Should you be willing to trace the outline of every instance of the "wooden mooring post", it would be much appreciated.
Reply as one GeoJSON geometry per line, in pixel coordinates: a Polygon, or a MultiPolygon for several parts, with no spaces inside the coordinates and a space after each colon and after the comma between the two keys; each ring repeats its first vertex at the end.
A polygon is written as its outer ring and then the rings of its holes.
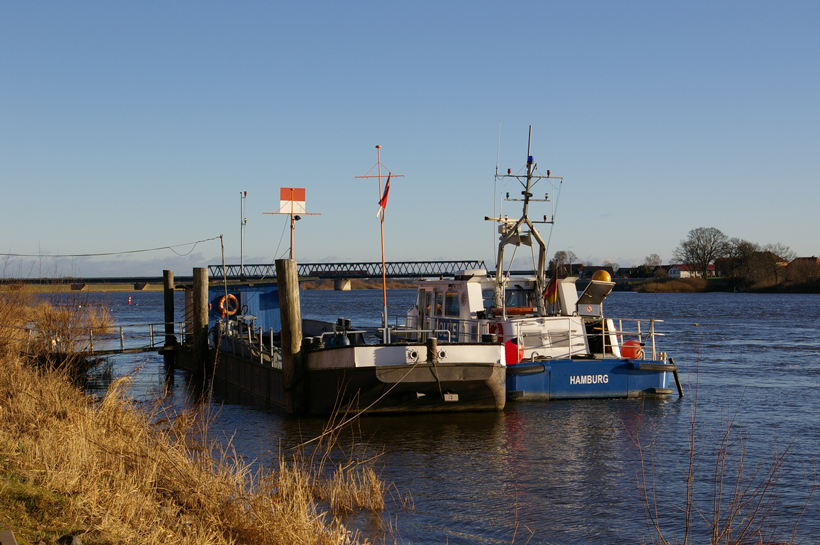
{"type": "Polygon", "coordinates": [[[286,409],[289,414],[300,414],[304,413],[305,395],[304,372],[304,361],[302,351],[302,329],[297,266],[295,260],[281,259],[275,261],[278,286],[281,326],[281,341],[282,345],[284,385],[286,400],[286,409]]]}
{"type": "Polygon", "coordinates": [[[174,293],[175,287],[173,270],[163,270],[164,299],[165,344],[166,349],[163,353],[165,363],[167,369],[172,371],[174,366],[174,348],[177,344],[177,340],[174,334],[175,311],[174,304],[174,293]]]}
{"type": "Polygon", "coordinates": [[[194,387],[197,394],[205,393],[206,365],[208,357],[208,268],[193,268],[193,275],[193,370],[194,387]]]}

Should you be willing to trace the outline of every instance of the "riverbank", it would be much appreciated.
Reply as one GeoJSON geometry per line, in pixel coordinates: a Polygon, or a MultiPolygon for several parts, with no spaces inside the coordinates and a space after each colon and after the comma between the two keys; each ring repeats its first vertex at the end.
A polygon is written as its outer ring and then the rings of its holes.
{"type": "Polygon", "coordinates": [[[711,278],[707,279],[697,278],[688,278],[686,279],[662,279],[650,280],[637,284],[632,284],[628,290],[644,293],[693,293],[726,292],[771,293],[788,293],[801,294],[820,293],[820,281],[801,283],[784,283],[772,285],[733,286],[729,278],[711,278]]]}

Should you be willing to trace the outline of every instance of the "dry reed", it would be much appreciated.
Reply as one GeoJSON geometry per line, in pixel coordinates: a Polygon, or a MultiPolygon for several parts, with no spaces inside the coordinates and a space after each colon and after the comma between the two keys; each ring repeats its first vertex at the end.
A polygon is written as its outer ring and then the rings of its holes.
{"type": "Polygon", "coordinates": [[[688,399],[687,446],[681,465],[684,490],[680,501],[672,503],[673,511],[679,513],[679,517],[665,515],[659,499],[657,476],[652,450],[656,446],[654,439],[647,442],[640,436],[640,422],[635,432],[628,432],[639,452],[640,460],[637,478],[649,532],[648,543],[660,545],[699,543],[734,545],[783,545],[795,543],[799,524],[818,486],[816,471],[813,467],[805,473],[805,500],[802,507],[787,509],[780,503],[781,480],[787,472],[786,460],[795,440],[781,445],[775,432],[771,452],[756,461],[748,459],[749,432],[738,420],[741,404],[731,405],[731,399],[720,412],[722,418],[717,426],[708,428],[698,415],[699,373],[696,367],[688,399]]]}
{"type": "Polygon", "coordinates": [[[708,285],[707,280],[700,278],[687,278],[689,279],[655,281],[642,284],[636,288],[636,291],[646,293],[697,293],[705,291],[708,285]]]}
{"type": "MultiPolygon", "coordinates": [[[[36,497],[38,501],[8,501],[0,504],[6,524],[17,524],[16,534],[36,543],[40,538],[50,542],[63,533],[81,534],[84,543],[207,544],[238,543],[271,544],[340,544],[366,542],[358,533],[347,529],[337,515],[359,510],[380,511],[384,506],[384,486],[369,464],[350,461],[328,464],[330,451],[308,455],[299,450],[289,458],[281,454],[276,472],[247,463],[233,451],[230,441],[219,443],[208,440],[208,421],[199,411],[168,413],[157,405],[149,410],[137,406],[126,396],[130,378],[115,379],[102,400],[96,400],[74,387],[64,369],[29,365],[12,345],[0,354],[0,488],[5,493],[21,486],[29,490],[14,497],[36,497]]],[[[18,300],[0,300],[0,316],[14,314],[21,320],[42,319],[69,326],[65,334],[72,336],[71,328],[94,321],[93,314],[63,317],[61,309],[46,309],[21,295],[18,300]]]]}

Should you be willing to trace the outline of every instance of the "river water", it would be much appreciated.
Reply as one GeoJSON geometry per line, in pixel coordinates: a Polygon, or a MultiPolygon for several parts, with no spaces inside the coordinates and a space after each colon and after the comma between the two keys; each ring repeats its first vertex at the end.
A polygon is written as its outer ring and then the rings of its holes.
{"type": "MultiPolygon", "coordinates": [[[[695,438],[693,483],[698,514],[692,517],[696,542],[703,542],[712,515],[716,451],[727,422],[733,417],[737,432],[732,434],[728,462],[743,460],[748,477],[758,468],[758,478],[767,470],[775,454],[789,449],[775,480],[767,480],[776,500],[774,525],[789,539],[795,524],[800,542],[813,543],[820,537],[820,494],[806,503],[816,461],[820,455],[820,415],[817,392],[820,382],[820,295],[738,294],[646,294],[615,292],[606,301],[604,311],[608,317],[651,317],[665,321],[656,328],[667,334],[658,347],[672,356],[681,370],[686,397],[661,400],[592,400],[509,404],[501,413],[379,416],[364,417],[342,435],[342,443],[380,454],[375,467],[391,488],[387,509],[380,517],[361,516],[347,521],[375,540],[390,543],[492,544],[499,543],[634,543],[652,539],[643,499],[647,491],[665,538],[682,542],[691,437],[695,438]],[[639,482],[642,467],[647,485],[639,482]]],[[[268,411],[223,403],[211,431],[233,437],[234,445],[243,456],[274,467],[279,452],[321,432],[324,419],[298,419],[268,411]]],[[[382,307],[381,290],[302,292],[302,317],[332,321],[339,317],[350,318],[354,325],[377,325],[382,307]]],[[[112,377],[134,374],[133,396],[145,399],[167,395],[161,357],[144,355],[112,357],[108,369],[112,377]]],[[[129,294],[89,295],[104,302],[120,324],[162,321],[162,293],[133,293],[131,306],[125,303],[129,294]]],[[[389,315],[401,317],[414,300],[414,290],[389,290],[389,315]]],[[[178,371],[167,398],[176,403],[184,402],[186,376],[178,371]]],[[[729,494],[736,474],[726,471],[722,483],[729,494]]],[[[91,383],[101,393],[110,376],[91,383]]]]}

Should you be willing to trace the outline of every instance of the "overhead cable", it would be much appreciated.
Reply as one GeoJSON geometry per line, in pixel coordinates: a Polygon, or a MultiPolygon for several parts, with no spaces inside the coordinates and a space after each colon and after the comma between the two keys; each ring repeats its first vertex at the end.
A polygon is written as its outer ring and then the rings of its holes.
{"type": "Polygon", "coordinates": [[[80,254],[28,254],[6,253],[0,253],[0,256],[11,257],[32,257],[41,258],[45,257],[62,258],[93,257],[140,253],[164,250],[170,250],[180,256],[186,256],[190,254],[199,243],[220,239],[222,235],[193,242],[147,249],[121,251],[115,252],[80,254]],[[178,252],[173,248],[187,246],[193,245],[190,251],[183,253],[178,252]]]}

